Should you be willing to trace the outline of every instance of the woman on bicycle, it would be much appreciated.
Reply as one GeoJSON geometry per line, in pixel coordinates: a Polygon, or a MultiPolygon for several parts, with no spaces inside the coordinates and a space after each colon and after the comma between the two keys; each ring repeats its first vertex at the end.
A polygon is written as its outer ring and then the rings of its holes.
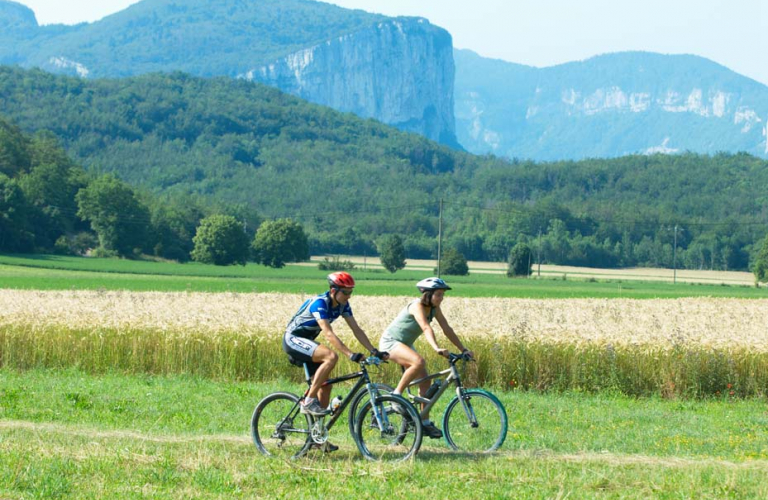
{"type": "MultiPolygon", "coordinates": [[[[432,277],[419,281],[416,285],[421,294],[420,299],[414,300],[407,305],[387,328],[380,340],[379,350],[389,352],[389,359],[404,367],[404,372],[394,392],[399,395],[407,388],[411,381],[427,376],[425,360],[413,347],[414,342],[423,333],[431,347],[441,356],[448,357],[449,351],[438,346],[430,321],[436,319],[445,335],[458,349],[472,357],[473,353],[465,347],[445,318],[440,308],[446,290],[452,289],[441,278],[432,277]]],[[[442,432],[427,417],[423,422],[423,432],[431,438],[442,438],[442,432]]],[[[425,381],[419,385],[419,394],[424,397],[430,385],[430,381],[425,381]]]]}
{"type": "Polygon", "coordinates": [[[283,349],[288,355],[291,363],[301,367],[306,362],[312,380],[308,395],[300,404],[302,413],[307,413],[316,416],[322,416],[331,413],[328,407],[331,391],[331,386],[323,387],[323,383],[327,380],[338,360],[338,353],[314,341],[322,332],[325,339],[338,351],[348,357],[355,363],[363,359],[363,354],[353,352],[338,338],[330,324],[339,317],[343,317],[357,339],[373,355],[385,358],[387,353],[380,353],[375,349],[365,333],[359,326],[352,314],[349,299],[356,283],[351,275],[345,272],[336,272],[328,275],[329,291],[305,301],[289,322],[283,337],[283,349]]]}

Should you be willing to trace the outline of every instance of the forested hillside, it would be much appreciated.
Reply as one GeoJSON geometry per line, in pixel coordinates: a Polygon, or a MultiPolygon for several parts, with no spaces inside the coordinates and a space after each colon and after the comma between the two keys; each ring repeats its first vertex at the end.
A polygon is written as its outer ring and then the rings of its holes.
{"type": "Polygon", "coordinates": [[[60,138],[73,160],[95,173],[113,172],[131,185],[166,199],[199,198],[207,206],[231,206],[269,218],[290,217],[305,226],[313,252],[374,254],[378,237],[393,233],[403,236],[409,258],[431,257],[436,251],[439,200],[444,199],[444,244],[462,252],[469,259],[505,260],[514,244],[526,241],[546,262],[600,266],[660,265],[697,268],[746,269],[753,246],[768,231],[768,162],[746,154],[629,156],[617,159],[551,163],[512,162],[453,151],[435,143],[375,122],[307,103],[261,85],[222,78],[207,80],[182,74],[150,75],[121,80],[85,80],[5,67],[0,69],[0,112],[28,133],[47,129],[60,138]]]}
{"type": "Polygon", "coordinates": [[[140,192],[109,174],[88,173],[69,158],[54,135],[47,131],[39,131],[33,135],[24,134],[19,128],[0,117],[0,252],[30,253],[36,252],[72,254],[117,255],[131,257],[144,253],[181,261],[189,260],[193,237],[200,220],[208,213],[220,213],[234,216],[255,228],[260,222],[259,216],[243,206],[217,205],[210,200],[191,197],[154,196],[140,192]]]}

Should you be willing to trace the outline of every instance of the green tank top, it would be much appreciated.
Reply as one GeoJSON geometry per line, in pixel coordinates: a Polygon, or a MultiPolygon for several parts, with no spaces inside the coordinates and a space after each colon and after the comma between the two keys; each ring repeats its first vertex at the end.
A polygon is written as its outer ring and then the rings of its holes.
{"type": "MultiPolygon", "coordinates": [[[[413,346],[413,344],[416,340],[423,332],[413,315],[409,311],[409,307],[413,304],[419,304],[419,300],[415,300],[406,306],[386,329],[384,334],[391,338],[409,346],[413,346]]],[[[432,307],[427,318],[428,322],[431,322],[435,315],[436,308],[432,307]]]]}

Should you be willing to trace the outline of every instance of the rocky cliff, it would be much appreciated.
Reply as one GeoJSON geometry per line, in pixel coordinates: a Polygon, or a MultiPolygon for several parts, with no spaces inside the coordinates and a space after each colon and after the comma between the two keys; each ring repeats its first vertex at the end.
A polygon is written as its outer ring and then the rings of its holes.
{"type": "Polygon", "coordinates": [[[454,69],[451,35],[422,18],[398,18],[377,23],[369,27],[301,50],[249,71],[240,76],[275,86],[285,91],[311,101],[365,117],[375,118],[404,130],[418,133],[445,144],[456,145],[453,111],[453,93],[454,69]]]}
{"type": "Polygon", "coordinates": [[[767,158],[768,87],[701,57],[633,52],[604,55],[585,60],[542,69],[483,58],[469,51],[456,51],[456,116],[458,141],[471,152],[540,160],[580,159],[590,157],[614,157],[629,154],[672,153],[690,151],[708,154],[743,151],[767,158]]]}

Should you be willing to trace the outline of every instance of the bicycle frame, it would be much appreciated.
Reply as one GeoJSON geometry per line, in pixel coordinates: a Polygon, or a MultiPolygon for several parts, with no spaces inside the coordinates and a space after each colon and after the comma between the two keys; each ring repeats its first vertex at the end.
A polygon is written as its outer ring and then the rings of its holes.
{"type": "MultiPolygon", "coordinates": [[[[337,377],[326,380],[322,385],[323,387],[332,385],[350,380],[359,379],[350,391],[348,395],[344,397],[336,411],[331,415],[331,419],[324,425],[326,431],[330,430],[334,425],[360,390],[365,387],[372,401],[375,401],[375,397],[378,392],[375,386],[371,381],[366,367],[363,364],[360,371],[337,377]]],[[[380,428],[383,429],[387,422],[387,416],[380,413],[378,407],[374,406],[373,410],[380,428]]],[[[305,362],[303,366],[307,385],[311,385],[312,378],[305,362]]],[[[309,391],[309,386],[302,396],[306,397],[309,391]]],[[[294,408],[298,408],[298,402],[294,408]]],[[[312,417],[314,422],[317,418],[312,417]]],[[[292,414],[294,410],[293,408],[290,413],[292,414]]]]}
{"type": "Polygon", "coordinates": [[[426,376],[415,380],[409,384],[407,389],[411,398],[414,403],[420,403],[425,405],[420,413],[421,416],[428,415],[431,409],[447,389],[451,383],[455,383],[457,396],[461,399],[461,391],[463,387],[458,369],[455,364],[462,357],[450,354],[448,359],[450,364],[449,368],[426,376]],[[423,382],[435,379],[447,375],[438,391],[430,398],[425,398],[418,395],[415,396],[410,394],[410,387],[417,386],[423,382]]]}

